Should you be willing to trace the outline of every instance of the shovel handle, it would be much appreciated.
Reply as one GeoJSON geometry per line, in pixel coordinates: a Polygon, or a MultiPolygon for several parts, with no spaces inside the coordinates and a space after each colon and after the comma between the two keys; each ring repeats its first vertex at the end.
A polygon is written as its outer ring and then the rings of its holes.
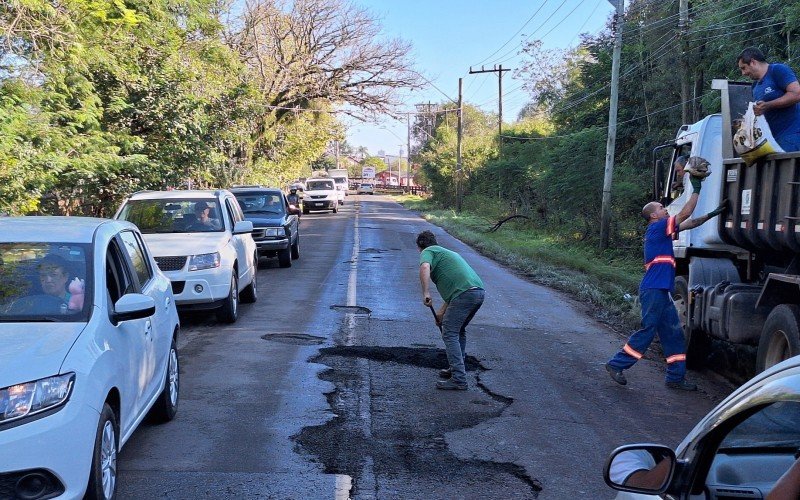
{"type": "Polygon", "coordinates": [[[436,323],[441,333],[442,331],[442,326],[438,324],[438,319],[434,308],[431,303],[430,305],[428,305],[429,308],[434,317],[436,323]]]}

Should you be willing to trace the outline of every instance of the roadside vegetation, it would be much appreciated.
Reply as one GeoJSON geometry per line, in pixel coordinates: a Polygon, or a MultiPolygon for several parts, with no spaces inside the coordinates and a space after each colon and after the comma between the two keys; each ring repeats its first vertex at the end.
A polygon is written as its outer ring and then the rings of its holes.
{"type": "Polygon", "coordinates": [[[465,210],[459,213],[452,209],[438,207],[429,199],[403,194],[396,199],[408,208],[418,211],[423,217],[492,259],[503,264],[527,279],[564,292],[575,299],[589,305],[595,317],[622,333],[637,328],[640,321],[640,308],[636,297],[639,281],[643,273],[640,253],[629,249],[599,251],[596,245],[580,241],[578,235],[566,236],[548,231],[525,219],[511,219],[492,231],[498,220],[494,214],[477,209],[465,210]]]}

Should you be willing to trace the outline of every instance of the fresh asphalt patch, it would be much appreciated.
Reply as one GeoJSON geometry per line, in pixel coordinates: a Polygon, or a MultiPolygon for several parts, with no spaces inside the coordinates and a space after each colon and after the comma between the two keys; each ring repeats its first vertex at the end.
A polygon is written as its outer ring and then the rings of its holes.
{"type": "Polygon", "coordinates": [[[542,484],[528,476],[523,468],[512,464],[459,458],[449,450],[447,433],[475,427],[488,420],[500,416],[511,400],[494,397],[480,388],[479,375],[482,369],[476,357],[467,356],[468,377],[472,382],[469,391],[439,391],[434,388],[439,369],[447,367],[444,350],[427,347],[335,346],[323,348],[311,361],[329,366],[319,377],[334,384],[335,388],[327,397],[335,417],[323,425],[306,427],[293,437],[299,453],[311,456],[314,461],[321,463],[326,473],[346,475],[353,479],[349,498],[406,498],[423,496],[429,498],[480,498],[485,494],[497,498],[537,498],[542,484]]]}

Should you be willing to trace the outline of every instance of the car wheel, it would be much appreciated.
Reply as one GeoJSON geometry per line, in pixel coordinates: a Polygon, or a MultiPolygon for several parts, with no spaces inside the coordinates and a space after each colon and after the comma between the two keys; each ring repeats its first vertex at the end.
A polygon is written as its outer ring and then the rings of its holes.
{"type": "Polygon", "coordinates": [[[178,353],[174,338],[173,339],[168,357],[165,379],[165,385],[163,390],[150,412],[153,420],[161,423],[170,421],[176,416],[179,396],[179,385],[180,381],[178,353]]]}
{"type": "Polygon", "coordinates": [[[693,329],[689,323],[689,315],[690,299],[687,279],[683,276],[676,276],[674,283],[674,289],[672,296],[678,315],[685,342],[686,354],[686,366],[689,368],[697,368],[704,365],[709,353],[709,345],[708,340],[703,332],[693,329]]]}
{"type": "Polygon", "coordinates": [[[252,303],[256,302],[258,298],[257,285],[257,266],[255,266],[253,272],[251,283],[243,290],[240,296],[243,303],[252,303]]]}
{"type": "Polygon", "coordinates": [[[300,255],[300,237],[298,233],[294,244],[291,245],[291,258],[294,260],[299,259],[300,255]]]}
{"type": "Polygon", "coordinates": [[[217,316],[220,321],[226,323],[234,323],[238,318],[238,303],[239,299],[238,288],[238,280],[234,269],[231,279],[231,285],[228,297],[223,305],[217,312],[217,316]]]}
{"type": "Polygon", "coordinates": [[[800,306],[793,304],[782,304],[774,308],[769,314],[762,330],[757,352],[756,368],[757,374],[789,358],[800,354],[800,306]]]}
{"type": "Polygon", "coordinates": [[[287,248],[282,250],[278,251],[278,258],[280,267],[284,268],[291,267],[292,263],[291,262],[291,248],[287,248]]]}
{"type": "Polygon", "coordinates": [[[115,497],[117,481],[118,426],[115,414],[107,402],[102,409],[97,428],[89,480],[86,497],[92,499],[107,500],[115,497]]]}

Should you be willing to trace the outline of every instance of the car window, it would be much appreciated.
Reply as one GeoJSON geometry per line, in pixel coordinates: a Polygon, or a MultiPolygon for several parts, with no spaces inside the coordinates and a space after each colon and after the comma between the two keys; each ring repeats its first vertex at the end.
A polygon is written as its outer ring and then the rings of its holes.
{"type": "Polygon", "coordinates": [[[0,321],[47,321],[84,322],[88,320],[93,300],[93,282],[91,274],[91,246],[87,244],[48,242],[2,242],[0,246],[0,321]]]}
{"type": "Polygon", "coordinates": [[[780,477],[795,461],[795,454],[800,448],[800,402],[790,401],[782,401],[764,406],[736,425],[725,435],[715,453],[703,488],[711,494],[711,498],[722,498],[725,492],[734,487],[741,493],[749,492],[754,495],[746,498],[761,498],[766,496],[780,477]]]}
{"type": "Polygon", "coordinates": [[[266,213],[277,214],[281,214],[285,212],[285,208],[283,202],[283,195],[277,192],[261,193],[239,193],[235,194],[239,206],[245,214],[262,214],[266,213]]]}
{"type": "Polygon", "coordinates": [[[119,234],[125,250],[130,260],[139,282],[140,287],[144,287],[152,277],[152,273],[144,249],[133,232],[129,231],[124,231],[119,234]]]}
{"type": "Polygon", "coordinates": [[[132,277],[116,243],[113,239],[107,248],[105,271],[107,292],[109,300],[109,311],[113,310],[113,306],[124,294],[135,292],[135,288],[132,277]]]}
{"type": "Polygon", "coordinates": [[[333,181],[324,181],[318,182],[307,183],[306,187],[306,191],[334,190],[335,188],[333,181]]]}
{"type": "Polygon", "coordinates": [[[719,449],[730,449],[776,447],[788,446],[796,449],[800,448],[800,403],[788,401],[786,402],[777,402],[762,409],[748,418],[729,432],[721,444],[719,449]]]}
{"type": "Polygon", "coordinates": [[[117,218],[135,223],[143,234],[185,232],[189,233],[204,232],[220,232],[225,230],[220,218],[221,207],[217,199],[204,199],[196,198],[176,199],[170,198],[168,199],[150,199],[128,200],[117,218]]]}

